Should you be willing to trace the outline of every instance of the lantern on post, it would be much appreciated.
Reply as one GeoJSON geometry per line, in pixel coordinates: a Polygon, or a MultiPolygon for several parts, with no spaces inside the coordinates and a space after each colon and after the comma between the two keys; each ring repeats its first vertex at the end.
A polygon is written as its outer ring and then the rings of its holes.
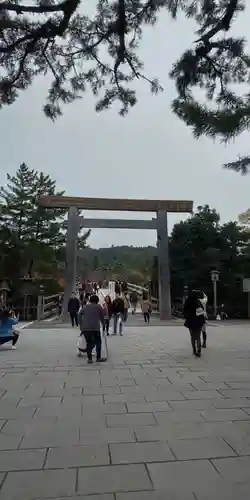
{"type": "Polygon", "coordinates": [[[219,280],[219,275],[220,275],[219,271],[215,270],[214,269],[211,273],[211,280],[213,284],[213,302],[214,316],[216,320],[217,314],[217,284],[219,280]]]}
{"type": "Polygon", "coordinates": [[[183,307],[184,305],[186,300],[188,296],[189,289],[187,285],[184,285],[183,290],[183,307]]]}

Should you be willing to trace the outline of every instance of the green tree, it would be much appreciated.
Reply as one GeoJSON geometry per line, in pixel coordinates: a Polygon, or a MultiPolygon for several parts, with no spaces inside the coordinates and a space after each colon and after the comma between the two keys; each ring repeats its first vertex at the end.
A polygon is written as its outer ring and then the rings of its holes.
{"type": "Polygon", "coordinates": [[[120,247],[112,246],[107,248],[93,249],[86,247],[82,253],[81,258],[81,267],[85,272],[86,277],[97,269],[103,277],[103,279],[110,279],[112,278],[134,282],[138,284],[145,284],[150,278],[153,259],[156,252],[156,247],[142,247],[122,246],[120,247]]]}
{"type": "Polygon", "coordinates": [[[184,285],[194,287],[200,287],[204,286],[204,277],[206,277],[206,283],[212,269],[217,267],[219,256],[219,232],[218,228],[219,220],[219,216],[215,210],[211,210],[208,206],[203,207],[198,207],[197,212],[186,221],[176,224],[173,228],[170,240],[170,255],[172,279],[172,285],[174,289],[174,295],[182,295],[184,285]]]}
{"type": "Polygon", "coordinates": [[[240,308],[240,302],[245,300],[242,293],[242,277],[248,277],[250,261],[248,257],[249,239],[249,233],[236,222],[231,222],[221,225],[219,215],[216,211],[211,209],[207,205],[203,207],[198,207],[197,212],[184,222],[179,223],[174,226],[170,239],[171,281],[173,297],[182,297],[185,284],[191,289],[196,288],[204,290],[210,297],[210,304],[212,300],[211,270],[218,270],[220,274],[220,280],[218,288],[219,294],[219,299],[233,307],[235,303],[240,308]]]}
{"type": "Polygon", "coordinates": [[[145,27],[155,24],[162,12],[167,11],[175,20],[180,11],[197,22],[196,40],[194,46],[183,54],[180,59],[174,66],[171,76],[176,81],[178,96],[173,105],[174,111],[194,129],[197,135],[204,133],[228,138],[242,131],[248,124],[249,95],[240,97],[227,87],[231,83],[249,83],[249,59],[244,51],[245,47],[243,38],[234,38],[231,33],[232,21],[246,4],[245,0],[95,0],[93,14],[88,16],[83,0],[42,1],[31,5],[22,0],[12,0],[0,3],[1,18],[0,23],[0,62],[3,70],[0,82],[1,104],[10,104],[16,99],[20,91],[30,86],[36,75],[49,73],[52,78],[52,82],[44,109],[46,115],[53,119],[61,114],[61,103],[69,103],[82,96],[89,87],[98,99],[96,107],[97,111],[107,108],[116,100],[121,104],[120,112],[123,116],[136,102],[136,94],[131,86],[133,81],[142,79],[149,83],[154,94],[162,89],[157,80],[144,74],[143,65],[138,53],[145,27]],[[192,94],[192,88],[197,86],[205,89],[210,102],[215,97],[215,109],[198,104],[192,94]]]}
{"type": "MultiPolygon", "coordinates": [[[[2,259],[2,271],[5,275],[17,277],[21,274],[32,276],[35,271],[46,273],[55,271],[57,264],[65,255],[65,228],[64,224],[65,210],[48,209],[40,206],[38,202],[41,196],[50,195],[63,195],[63,192],[56,192],[56,183],[48,175],[29,169],[27,165],[22,163],[15,175],[7,175],[7,186],[1,188],[0,193],[1,208],[0,215],[0,223],[2,259]]],[[[80,244],[83,245],[89,232],[80,239],[80,244]]]]}

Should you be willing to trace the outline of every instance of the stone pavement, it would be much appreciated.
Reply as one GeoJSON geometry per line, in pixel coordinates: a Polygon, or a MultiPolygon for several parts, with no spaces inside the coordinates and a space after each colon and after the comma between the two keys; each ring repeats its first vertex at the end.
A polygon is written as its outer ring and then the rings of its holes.
{"type": "Polygon", "coordinates": [[[17,352],[2,348],[0,353],[0,500],[37,500],[42,499],[101,500],[247,500],[250,494],[250,331],[243,327],[210,329],[208,347],[201,359],[194,358],[190,351],[188,332],[180,326],[137,328],[126,327],[124,337],[112,337],[108,339],[110,357],[108,363],[88,366],[85,358],[77,358],[75,349],[77,330],[67,328],[24,330],[17,352]]]}

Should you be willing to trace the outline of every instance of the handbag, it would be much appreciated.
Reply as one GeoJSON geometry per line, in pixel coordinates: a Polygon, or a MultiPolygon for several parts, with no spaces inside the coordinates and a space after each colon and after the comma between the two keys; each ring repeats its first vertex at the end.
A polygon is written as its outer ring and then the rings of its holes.
{"type": "Polygon", "coordinates": [[[77,348],[82,351],[85,351],[87,347],[87,345],[86,340],[84,335],[82,335],[78,338],[77,343],[77,348]]]}
{"type": "Polygon", "coordinates": [[[107,360],[108,358],[108,353],[107,338],[105,333],[104,330],[101,334],[101,358],[107,360]]]}

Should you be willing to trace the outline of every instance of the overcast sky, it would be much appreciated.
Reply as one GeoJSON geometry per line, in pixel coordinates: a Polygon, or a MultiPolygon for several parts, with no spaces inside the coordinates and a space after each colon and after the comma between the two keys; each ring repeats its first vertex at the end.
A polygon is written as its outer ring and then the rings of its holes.
{"type": "MultiPolygon", "coordinates": [[[[236,173],[223,170],[220,165],[250,152],[249,135],[244,134],[228,147],[205,139],[195,140],[187,127],[173,115],[170,108],[171,99],[174,95],[174,86],[167,76],[172,64],[182,51],[189,47],[194,37],[191,24],[186,21],[172,22],[166,15],[154,29],[148,29],[142,43],[141,56],[145,62],[145,73],[151,77],[158,76],[166,91],[156,97],[151,95],[146,83],[138,83],[138,104],[126,118],[120,118],[115,109],[98,114],[94,111],[95,100],[89,92],[81,101],[65,107],[64,115],[53,124],[45,118],[41,110],[46,90],[46,80],[37,81],[30,90],[24,92],[15,104],[0,111],[1,160],[0,165],[0,183],[4,184],[7,171],[14,174],[21,162],[26,162],[29,167],[48,173],[57,181],[58,189],[64,189],[70,196],[170,199],[194,199],[195,206],[207,203],[220,212],[223,221],[236,220],[239,213],[250,207],[250,176],[243,177],[236,173]]],[[[146,245],[155,244],[156,236],[155,231],[93,230],[89,242],[94,248],[114,245],[146,245]]],[[[130,214],[86,212],[84,216],[109,217],[150,218],[155,214],[130,214]]],[[[237,23],[237,31],[242,35],[249,33],[249,11],[237,23]]],[[[169,215],[169,228],[182,217],[169,215]]]]}

